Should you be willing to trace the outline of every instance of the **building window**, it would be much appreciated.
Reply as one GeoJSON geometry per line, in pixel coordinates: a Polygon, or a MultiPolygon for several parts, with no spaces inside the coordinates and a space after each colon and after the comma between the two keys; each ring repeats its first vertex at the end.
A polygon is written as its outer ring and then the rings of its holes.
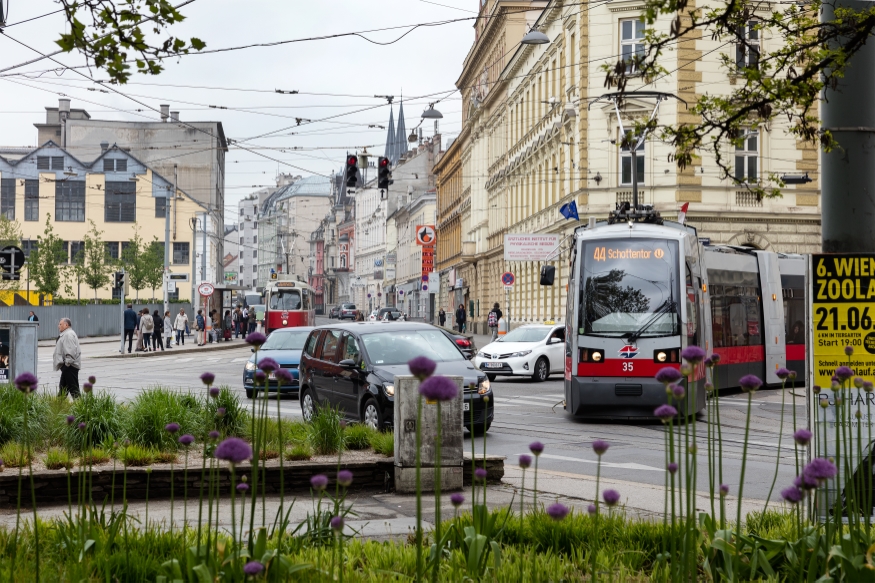
{"type": "Polygon", "coordinates": [[[632,62],[635,57],[643,57],[645,52],[643,42],[644,36],[645,24],[642,20],[636,19],[620,20],[621,35],[620,50],[621,58],[624,62],[628,62],[626,73],[632,73],[636,72],[637,68],[632,62]]]}
{"type": "Polygon", "coordinates": [[[738,69],[750,68],[757,69],[760,52],[760,40],[758,27],[759,21],[752,20],[742,29],[736,41],[736,65],[738,69]]]}
{"type": "Polygon", "coordinates": [[[252,254],[253,258],[257,258],[257,250],[253,250],[252,254]]]}
{"type": "Polygon", "coordinates": [[[117,159],[105,158],[103,162],[104,172],[123,172],[127,171],[127,159],[117,159]]]}
{"type": "Polygon", "coordinates": [[[51,170],[64,170],[64,156],[56,157],[52,156],[51,159],[51,170]]]}
{"type": "Polygon", "coordinates": [[[25,180],[25,221],[39,221],[39,180],[25,180]]]}
{"type": "Polygon", "coordinates": [[[173,264],[188,264],[190,260],[189,246],[188,242],[177,242],[173,244],[173,264]]]}
{"type": "Polygon", "coordinates": [[[257,265],[253,265],[253,273],[257,273],[257,265]]]}
{"type": "Polygon", "coordinates": [[[241,250],[239,253],[239,255],[241,259],[241,261],[242,261],[244,253],[245,252],[241,250]]]}
{"type": "Polygon", "coordinates": [[[131,181],[119,182],[106,181],[105,186],[105,222],[136,222],[136,183],[131,181]]]}
{"type": "MultiPolygon", "coordinates": [[[[620,156],[621,176],[620,185],[632,185],[632,158],[630,146],[621,146],[620,156]]],[[[644,184],[645,167],[644,144],[643,141],[636,151],[637,181],[639,185],[644,184]]],[[[627,136],[632,132],[627,131],[627,136]]]]}
{"type": "Polygon", "coordinates": [[[114,260],[119,260],[119,242],[105,242],[106,251],[106,255],[110,258],[114,260]]]}
{"type": "Polygon", "coordinates": [[[257,244],[257,235],[253,235],[253,244],[257,244]]]}
{"type": "Polygon", "coordinates": [[[29,257],[30,253],[38,249],[38,241],[32,240],[23,240],[21,248],[26,258],[29,257]]]}
{"type": "Polygon", "coordinates": [[[736,146],[735,159],[735,179],[741,182],[753,183],[758,181],[758,131],[747,130],[744,136],[743,144],[736,146]]]}
{"type": "Polygon", "coordinates": [[[245,239],[242,235],[240,238],[240,245],[243,245],[244,243],[245,239]]]}
{"type": "Polygon", "coordinates": [[[59,257],[61,260],[58,264],[70,264],[69,253],[69,247],[70,241],[62,241],[62,249],[61,253],[59,257]]]}
{"type": "Polygon", "coordinates": [[[84,260],[84,253],[85,249],[83,241],[70,241],[70,253],[71,263],[77,263],[77,255],[83,254],[83,262],[84,260]]]}
{"type": "Polygon", "coordinates": [[[37,170],[50,170],[50,158],[46,156],[37,156],[37,170]]]}
{"type": "Polygon", "coordinates": [[[67,181],[56,181],[55,186],[55,220],[69,222],[85,222],[85,181],[67,181]]]}
{"type": "Polygon", "coordinates": [[[155,201],[155,218],[166,218],[167,201],[167,197],[158,197],[154,199],[155,201]]]}
{"type": "Polygon", "coordinates": [[[15,179],[2,179],[0,182],[0,214],[11,220],[15,220],[15,179]]]}

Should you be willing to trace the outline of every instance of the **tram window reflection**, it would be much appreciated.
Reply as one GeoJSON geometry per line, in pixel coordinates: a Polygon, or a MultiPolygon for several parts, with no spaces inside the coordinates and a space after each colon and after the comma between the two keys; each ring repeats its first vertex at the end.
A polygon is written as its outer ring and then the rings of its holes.
{"type": "Polygon", "coordinates": [[[297,310],[301,309],[301,296],[299,290],[278,290],[270,295],[270,310],[297,310]]]}

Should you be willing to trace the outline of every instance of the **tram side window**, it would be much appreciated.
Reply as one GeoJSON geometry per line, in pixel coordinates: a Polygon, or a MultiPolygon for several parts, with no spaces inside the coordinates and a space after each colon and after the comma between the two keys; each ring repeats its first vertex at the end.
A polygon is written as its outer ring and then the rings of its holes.
{"type": "Polygon", "coordinates": [[[784,290],[798,293],[798,297],[785,297],[784,302],[785,326],[785,336],[787,344],[805,344],[805,328],[804,324],[805,314],[805,304],[802,295],[803,290],[784,290]]]}
{"type": "Polygon", "coordinates": [[[762,332],[761,328],[759,299],[756,293],[756,288],[736,286],[715,286],[711,286],[712,324],[715,347],[755,346],[762,345],[762,332]]]}
{"type": "Polygon", "coordinates": [[[302,309],[305,310],[310,310],[311,308],[311,298],[309,293],[305,290],[303,292],[303,301],[302,305],[303,305],[302,309]]]}
{"type": "Polygon", "coordinates": [[[698,345],[698,338],[697,334],[698,326],[698,306],[697,291],[694,285],[694,280],[688,265],[687,267],[687,279],[686,311],[687,315],[686,332],[688,339],[688,345],[698,345]]]}
{"type": "Polygon", "coordinates": [[[301,296],[299,290],[279,290],[271,294],[270,299],[270,310],[297,310],[301,309],[301,296]]]}

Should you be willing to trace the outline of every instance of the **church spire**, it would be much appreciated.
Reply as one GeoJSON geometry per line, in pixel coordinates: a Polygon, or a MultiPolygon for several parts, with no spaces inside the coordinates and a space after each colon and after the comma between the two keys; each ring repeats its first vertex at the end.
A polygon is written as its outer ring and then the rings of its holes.
{"type": "Polygon", "coordinates": [[[395,146],[396,159],[393,160],[393,164],[397,164],[398,160],[408,152],[408,145],[403,108],[403,97],[402,97],[399,108],[399,114],[395,146]]]}
{"type": "Polygon", "coordinates": [[[397,159],[396,153],[397,149],[396,144],[396,134],[394,118],[394,108],[390,103],[390,117],[387,134],[384,157],[388,158],[393,165],[397,159]]]}

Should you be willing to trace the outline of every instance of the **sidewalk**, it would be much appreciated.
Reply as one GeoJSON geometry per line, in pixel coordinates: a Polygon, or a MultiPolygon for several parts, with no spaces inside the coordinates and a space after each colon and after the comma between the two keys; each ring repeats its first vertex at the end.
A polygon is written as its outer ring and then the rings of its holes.
{"type": "MultiPolygon", "coordinates": [[[[80,338],[80,345],[93,345],[97,353],[87,355],[96,358],[133,358],[150,357],[171,354],[187,354],[196,352],[225,350],[248,347],[242,336],[236,339],[232,338],[229,342],[224,341],[209,343],[202,347],[198,347],[194,335],[186,338],[186,343],[181,346],[176,345],[174,336],[173,347],[162,352],[159,348],[158,352],[143,352],[119,353],[120,337],[116,336],[92,337],[80,338]]],[[[55,347],[56,340],[43,340],[38,342],[38,348],[55,347]]]]}

